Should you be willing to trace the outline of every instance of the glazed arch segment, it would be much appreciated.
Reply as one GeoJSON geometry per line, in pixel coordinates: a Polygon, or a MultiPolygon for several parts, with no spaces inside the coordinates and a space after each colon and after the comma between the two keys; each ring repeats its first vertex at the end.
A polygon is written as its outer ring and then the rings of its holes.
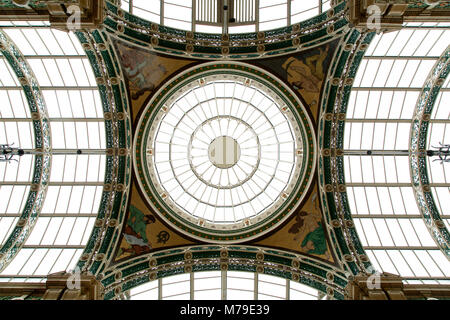
{"type": "Polygon", "coordinates": [[[287,218],[301,202],[309,187],[315,167],[316,144],[312,124],[304,107],[291,90],[275,77],[266,71],[244,63],[231,62],[215,63],[203,64],[185,71],[160,89],[147,105],[139,121],[134,141],[135,155],[135,168],[139,183],[148,202],[158,215],[181,232],[197,239],[221,243],[234,243],[255,238],[275,228],[287,218]]]}

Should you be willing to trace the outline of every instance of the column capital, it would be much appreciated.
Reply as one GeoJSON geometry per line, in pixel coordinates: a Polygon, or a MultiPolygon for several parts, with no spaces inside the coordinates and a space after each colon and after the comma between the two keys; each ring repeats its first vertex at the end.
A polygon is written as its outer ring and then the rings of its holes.
{"type": "Polygon", "coordinates": [[[405,279],[398,275],[387,273],[376,273],[372,274],[359,274],[350,278],[346,288],[345,289],[345,300],[397,300],[428,299],[432,298],[437,299],[450,299],[450,285],[446,285],[438,284],[434,285],[426,284],[409,284],[405,283],[405,279]]]}

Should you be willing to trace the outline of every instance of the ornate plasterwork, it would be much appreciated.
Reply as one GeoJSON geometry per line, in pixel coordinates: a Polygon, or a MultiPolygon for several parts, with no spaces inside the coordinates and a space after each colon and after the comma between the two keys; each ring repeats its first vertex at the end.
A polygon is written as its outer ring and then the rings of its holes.
{"type": "Polygon", "coordinates": [[[345,270],[351,274],[364,273],[371,268],[371,264],[363,248],[358,236],[352,219],[347,197],[344,177],[343,154],[343,145],[345,121],[345,115],[354,77],[365,52],[375,33],[361,33],[355,29],[348,32],[341,42],[340,47],[335,56],[328,77],[321,105],[321,114],[319,122],[319,135],[318,139],[319,151],[318,167],[319,173],[319,182],[321,186],[321,197],[328,229],[338,258],[345,270]]]}
{"type": "Polygon", "coordinates": [[[104,186],[96,222],[88,242],[78,263],[78,267],[83,271],[88,271],[94,274],[101,272],[108,266],[120,234],[125,215],[128,198],[131,170],[131,122],[129,114],[128,98],[120,68],[109,38],[106,34],[98,31],[90,32],[77,32],[76,34],[82,45],[91,63],[98,87],[103,106],[105,121],[107,153],[104,186]]]}

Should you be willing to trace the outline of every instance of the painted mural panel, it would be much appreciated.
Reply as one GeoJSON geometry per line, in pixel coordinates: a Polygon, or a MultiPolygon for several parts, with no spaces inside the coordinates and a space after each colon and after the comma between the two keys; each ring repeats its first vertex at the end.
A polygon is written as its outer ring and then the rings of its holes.
{"type": "Polygon", "coordinates": [[[129,93],[134,120],[140,110],[149,98],[160,86],[171,78],[175,74],[182,69],[192,64],[198,63],[198,61],[188,59],[174,58],[169,56],[165,56],[146,50],[135,47],[120,41],[115,41],[114,43],[121,65],[123,73],[128,84],[129,93]]]}
{"type": "Polygon", "coordinates": [[[194,243],[168,228],[147,206],[138,191],[138,187],[133,183],[130,198],[130,204],[127,218],[122,231],[118,251],[116,252],[115,261],[117,261],[141,255],[165,248],[168,248],[189,245],[194,243]]]}
{"type": "Polygon", "coordinates": [[[264,68],[271,72],[290,85],[308,107],[314,119],[317,119],[322,89],[326,78],[331,61],[337,47],[338,42],[334,41],[318,47],[290,55],[255,61],[254,64],[264,68]]]}
{"type": "Polygon", "coordinates": [[[256,245],[272,247],[301,253],[314,256],[330,262],[335,262],[331,251],[322,215],[317,184],[312,187],[312,191],[302,207],[297,210],[289,221],[281,228],[265,238],[254,243],[256,245]]]}

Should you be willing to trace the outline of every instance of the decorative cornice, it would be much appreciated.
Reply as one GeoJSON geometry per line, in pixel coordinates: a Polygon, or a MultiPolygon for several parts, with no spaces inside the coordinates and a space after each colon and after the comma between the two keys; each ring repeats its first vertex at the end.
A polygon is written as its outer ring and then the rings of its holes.
{"type": "Polygon", "coordinates": [[[325,214],[326,223],[336,254],[344,269],[352,274],[364,273],[372,266],[358,237],[352,218],[347,197],[344,176],[343,144],[345,120],[343,116],[346,112],[354,77],[366,50],[375,33],[361,33],[356,30],[351,30],[342,39],[339,48],[336,53],[328,75],[321,106],[321,115],[319,121],[319,129],[318,144],[319,148],[318,169],[322,204],[325,214]]]}
{"type": "Polygon", "coordinates": [[[88,57],[98,84],[98,89],[102,102],[105,120],[106,140],[107,153],[104,183],[105,187],[103,191],[96,223],[92,231],[90,238],[78,263],[78,267],[84,271],[88,271],[95,275],[103,270],[113,257],[112,253],[118,240],[126,214],[131,172],[131,156],[130,152],[132,140],[131,133],[131,123],[126,88],[115,52],[107,34],[97,31],[91,32],[77,32],[76,34],[88,57]]]}
{"type": "Polygon", "coordinates": [[[377,30],[377,32],[399,30],[405,22],[430,22],[449,21],[450,15],[450,1],[444,1],[433,0],[425,1],[388,0],[387,0],[347,0],[348,18],[351,25],[362,32],[372,31],[377,30]]]}
{"type": "Polygon", "coordinates": [[[103,300],[104,296],[104,289],[101,283],[92,275],[82,273],[78,274],[61,272],[48,275],[47,281],[43,283],[15,282],[0,282],[0,300],[87,300],[103,300]]]}
{"type": "Polygon", "coordinates": [[[235,243],[256,238],[268,232],[285,221],[301,202],[311,184],[316,165],[315,161],[316,145],[312,123],[304,107],[293,92],[275,77],[268,72],[251,65],[240,62],[210,62],[191,68],[180,74],[157,92],[147,105],[136,129],[136,135],[134,148],[136,173],[141,190],[145,192],[147,201],[164,220],[173,225],[181,232],[200,240],[216,243],[235,243]],[[215,225],[209,226],[202,224],[200,219],[186,215],[166,198],[164,190],[158,183],[152,170],[153,164],[149,163],[147,156],[148,146],[154,144],[147,138],[153,136],[157,121],[164,114],[163,107],[170,104],[175,92],[200,79],[211,78],[220,73],[229,79],[248,79],[254,82],[256,87],[262,86],[267,88],[281,107],[286,106],[285,114],[295,131],[298,148],[303,149],[302,161],[296,163],[292,179],[284,191],[286,195],[285,199],[279,198],[264,214],[248,219],[246,225],[235,225],[229,228],[219,228],[215,225]]]}
{"type": "Polygon", "coordinates": [[[49,21],[52,27],[65,31],[76,29],[90,30],[97,29],[103,21],[104,17],[104,0],[64,0],[60,1],[50,0],[3,0],[0,6],[0,20],[20,20],[18,21],[28,20],[49,21]],[[80,23],[76,27],[74,23],[80,23]]]}
{"type": "Polygon", "coordinates": [[[450,285],[410,284],[404,283],[404,279],[400,276],[388,273],[384,273],[382,274],[375,274],[371,275],[361,274],[354,277],[350,280],[346,288],[345,296],[345,300],[421,300],[430,298],[446,300],[450,298],[450,285]]]}

